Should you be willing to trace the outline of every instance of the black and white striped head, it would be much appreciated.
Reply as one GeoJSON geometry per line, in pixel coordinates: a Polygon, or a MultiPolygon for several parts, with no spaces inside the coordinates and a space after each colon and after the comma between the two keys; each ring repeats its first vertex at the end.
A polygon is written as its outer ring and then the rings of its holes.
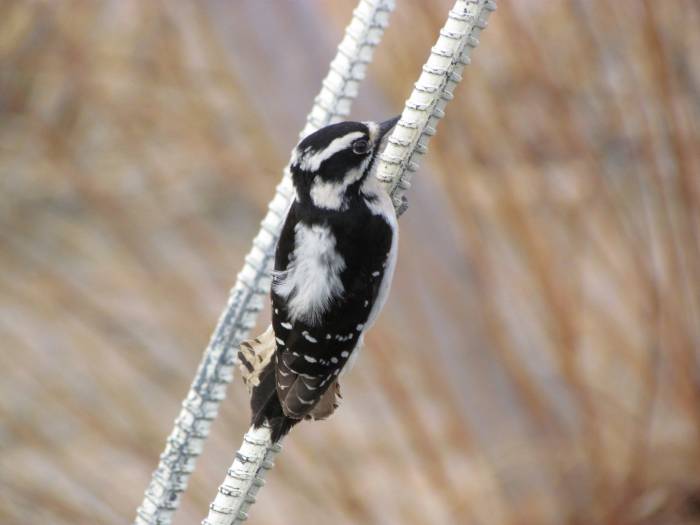
{"type": "Polygon", "coordinates": [[[370,172],[381,145],[382,140],[398,121],[398,117],[380,123],[372,122],[342,122],[327,126],[305,137],[294,150],[290,167],[298,199],[302,203],[329,210],[341,210],[346,208],[351,200],[358,192],[361,184],[370,172]]]}

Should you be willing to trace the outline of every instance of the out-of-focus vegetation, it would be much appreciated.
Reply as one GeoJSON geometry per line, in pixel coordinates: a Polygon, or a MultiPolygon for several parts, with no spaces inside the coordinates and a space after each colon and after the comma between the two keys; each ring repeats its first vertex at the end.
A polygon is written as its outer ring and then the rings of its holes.
{"type": "MultiPolygon", "coordinates": [[[[700,58],[700,5],[695,1],[501,0],[410,193],[411,207],[402,220],[401,254],[391,299],[359,362],[344,384],[344,406],[329,422],[302,425],[292,433],[250,520],[255,524],[685,525],[700,522],[700,58]]],[[[355,2],[112,1],[41,2],[5,0],[0,10],[0,524],[121,524],[131,519],[231,285],[355,2]]],[[[399,112],[451,2],[399,2],[352,116],[378,120],[399,112]]],[[[237,381],[231,388],[175,521],[177,525],[201,520],[248,423],[244,389],[237,381]]]]}

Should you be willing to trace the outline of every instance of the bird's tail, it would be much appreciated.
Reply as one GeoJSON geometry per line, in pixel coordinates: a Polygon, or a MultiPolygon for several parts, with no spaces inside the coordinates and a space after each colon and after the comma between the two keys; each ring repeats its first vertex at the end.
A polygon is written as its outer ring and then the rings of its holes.
{"type": "Polygon", "coordinates": [[[277,389],[275,373],[275,357],[276,343],[273,329],[271,325],[266,331],[257,338],[243,342],[238,353],[239,367],[243,380],[251,396],[252,425],[256,428],[260,427],[266,422],[270,425],[272,442],[276,442],[287,433],[299,420],[285,416],[277,394],[277,389]]]}
{"type": "MultiPolygon", "coordinates": [[[[275,442],[288,433],[295,424],[299,422],[301,417],[308,419],[320,420],[328,418],[337,408],[341,398],[340,389],[337,379],[331,382],[311,409],[302,416],[294,417],[296,414],[288,410],[286,414],[278,393],[276,372],[277,362],[276,350],[277,345],[272,325],[266,331],[257,338],[243,342],[238,353],[239,366],[244,383],[247,387],[251,397],[252,424],[256,429],[267,422],[271,428],[272,441],[275,442]]],[[[293,381],[300,380],[291,370],[287,370],[287,374],[294,374],[293,381]]]]}
{"type": "Polygon", "coordinates": [[[277,393],[275,371],[274,359],[261,371],[259,384],[252,389],[251,396],[252,425],[257,428],[267,422],[271,429],[271,438],[273,442],[276,442],[288,433],[294,425],[300,421],[299,419],[287,417],[284,413],[277,393]]]}

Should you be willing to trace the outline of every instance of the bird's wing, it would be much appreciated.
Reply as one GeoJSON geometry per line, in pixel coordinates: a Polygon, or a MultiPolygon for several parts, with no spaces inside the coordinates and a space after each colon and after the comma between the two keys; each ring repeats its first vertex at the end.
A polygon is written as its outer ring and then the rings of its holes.
{"type": "MultiPolygon", "coordinates": [[[[313,324],[301,319],[291,317],[287,309],[289,297],[284,298],[277,294],[274,284],[272,289],[273,325],[277,347],[274,359],[277,392],[284,414],[288,417],[298,419],[314,414],[314,407],[324,399],[324,395],[336,380],[361,338],[381,291],[393,272],[393,264],[387,263],[395,258],[396,243],[392,240],[393,233],[387,223],[373,216],[365,220],[352,220],[355,232],[334,232],[338,244],[348,243],[339,250],[348,266],[341,276],[343,291],[313,324]]],[[[295,206],[293,206],[287,219],[276,254],[275,267],[276,272],[286,272],[294,249],[295,206]]],[[[333,396],[331,406],[336,402],[333,396]]]]}
{"type": "MultiPolygon", "coordinates": [[[[284,301],[273,293],[273,324],[277,345],[275,365],[278,395],[285,415],[294,418],[302,418],[308,415],[314,416],[314,409],[334,382],[358,345],[382,284],[384,270],[381,265],[375,265],[355,274],[353,282],[347,282],[346,292],[342,301],[338,301],[327,310],[318,326],[312,326],[300,320],[292,321],[288,317],[284,301]]],[[[333,398],[324,400],[326,407],[337,401],[333,398]]],[[[319,413],[326,412],[319,407],[319,413]]]]}
{"type": "MultiPolygon", "coordinates": [[[[349,330],[338,334],[325,331],[327,327],[313,328],[300,321],[294,323],[280,322],[277,332],[277,348],[275,366],[278,396],[284,413],[289,417],[299,419],[313,414],[314,409],[331,387],[357,344],[361,331],[349,330]]],[[[334,405],[336,400],[334,396],[325,400],[325,404],[334,405]]],[[[319,408],[320,413],[325,412],[319,408]]]]}

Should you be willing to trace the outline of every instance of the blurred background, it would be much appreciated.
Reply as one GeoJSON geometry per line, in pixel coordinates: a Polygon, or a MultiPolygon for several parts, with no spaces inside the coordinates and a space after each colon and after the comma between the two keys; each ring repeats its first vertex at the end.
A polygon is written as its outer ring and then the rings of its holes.
{"type": "MultiPolygon", "coordinates": [[[[328,422],[301,425],[292,433],[252,513],[250,524],[683,525],[700,523],[700,17],[700,4],[692,0],[501,0],[410,191],[410,209],[401,219],[400,259],[390,300],[345,386],[343,408],[328,422]]],[[[3,0],[0,10],[0,524],[129,524],[233,282],[353,8],[355,1],[60,1],[3,0]]],[[[353,119],[384,119],[400,111],[451,4],[450,0],[400,1],[353,110],[353,119]]],[[[200,523],[233,457],[249,418],[245,391],[238,380],[231,386],[174,524],[200,523]]]]}

